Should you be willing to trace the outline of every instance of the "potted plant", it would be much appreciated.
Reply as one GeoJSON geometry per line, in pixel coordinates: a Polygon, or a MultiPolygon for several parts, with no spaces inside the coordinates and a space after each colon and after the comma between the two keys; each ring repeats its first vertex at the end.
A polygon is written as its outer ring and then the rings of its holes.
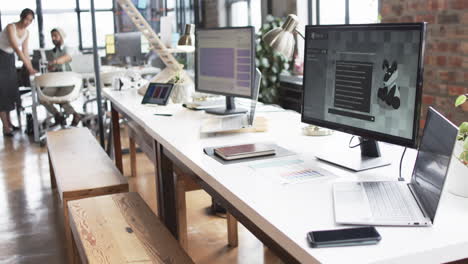
{"type": "Polygon", "coordinates": [[[192,82],[188,80],[185,79],[180,71],[175,74],[175,75],[172,79],[167,82],[169,83],[173,83],[174,85],[171,95],[171,101],[174,103],[182,103],[188,101],[191,97],[194,91],[194,86],[192,82]]]}
{"type": "MultiPolygon", "coordinates": [[[[458,160],[454,160],[451,164],[450,171],[450,183],[449,188],[450,192],[454,194],[459,196],[468,197],[468,122],[464,122],[459,126],[459,131],[454,149],[454,157],[458,160]]],[[[455,107],[466,107],[468,103],[466,103],[468,96],[468,94],[465,94],[458,97],[455,102],[455,107]]]]}
{"type": "Polygon", "coordinates": [[[257,34],[256,61],[257,68],[261,71],[262,75],[259,97],[259,101],[266,103],[277,103],[278,90],[279,86],[279,79],[281,72],[289,70],[289,62],[284,56],[274,50],[262,40],[262,36],[274,28],[280,27],[282,23],[282,19],[268,15],[266,18],[266,23],[262,25],[262,26],[257,34]]]}
{"type": "MultiPolygon", "coordinates": [[[[460,125],[459,129],[459,133],[456,141],[460,141],[462,145],[462,150],[458,158],[465,166],[468,166],[468,122],[464,122],[460,125]]],[[[456,100],[455,105],[456,107],[460,106],[464,108],[466,110],[465,106],[468,106],[466,103],[468,96],[468,94],[463,94],[465,95],[460,95],[456,100]]]]}

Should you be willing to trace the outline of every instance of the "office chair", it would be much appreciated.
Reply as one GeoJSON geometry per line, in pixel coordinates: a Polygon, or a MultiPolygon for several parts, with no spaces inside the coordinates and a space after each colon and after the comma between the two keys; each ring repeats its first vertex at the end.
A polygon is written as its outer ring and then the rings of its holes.
{"type": "MultiPolygon", "coordinates": [[[[54,104],[58,104],[69,103],[75,100],[80,96],[80,92],[82,87],[82,79],[81,75],[73,72],[51,72],[36,76],[34,81],[38,99],[39,99],[39,102],[48,102],[54,104]],[[48,87],[73,87],[71,92],[63,96],[48,96],[43,93],[42,89],[48,87]]],[[[42,132],[48,129],[48,123],[50,118],[44,119],[45,126],[41,129],[38,123],[37,117],[36,116],[35,125],[35,130],[37,129],[37,132],[35,131],[35,141],[42,141],[43,136],[42,132]]]]}

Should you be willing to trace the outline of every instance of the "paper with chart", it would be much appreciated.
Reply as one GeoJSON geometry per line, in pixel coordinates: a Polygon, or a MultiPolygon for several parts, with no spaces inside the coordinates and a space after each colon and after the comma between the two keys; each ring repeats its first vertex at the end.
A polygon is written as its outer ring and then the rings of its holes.
{"type": "Polygon", "coordinates": [[[334,176],[334,174],[322,168],[308,164],[303,160],[297,157],[285,159],[277,160],[269,160],[255,163],[247,165],[257,173],[263,176],[271,178],[278,181],[282,184],[288,184],[299,183],[311,180],[322,178],[329,176],[334,176]]]}

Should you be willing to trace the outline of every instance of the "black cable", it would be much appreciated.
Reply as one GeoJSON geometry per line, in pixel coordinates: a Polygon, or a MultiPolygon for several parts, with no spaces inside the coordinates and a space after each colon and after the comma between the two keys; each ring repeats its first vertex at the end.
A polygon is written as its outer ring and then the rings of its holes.
{"type": "Polygon", "coordinates": [[[351,146],[351,143],[355,136],[352,136],[349,142],[348,147],[351,148],[355,148],[361,145],[362,143],[361,141],[360,143],[353,146],[351,146]]]}
{"type": "Polygon", "coordinates": [[[405,181],[405,180],[402,176],[402,164],[405,153],[407,148],[405,147],[401,157],[399,169],[399,176],[398,181],[405,181]]]}

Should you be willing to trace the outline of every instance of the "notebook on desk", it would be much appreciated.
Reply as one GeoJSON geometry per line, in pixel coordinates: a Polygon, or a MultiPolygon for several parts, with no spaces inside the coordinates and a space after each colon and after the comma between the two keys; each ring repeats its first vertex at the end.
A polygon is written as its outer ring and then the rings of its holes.
{"type": "Polygon", "coordinates": [[[342,182],[334,184],[333,189],[335,219],[337,223],[344,224],[406,226],[429,226],[433,223],[441,196],[458,130],[451,122],[430,107],[428,111],[426,122],[410,183],[394,181],[378,182],[342,182]]]}
{"type": "Polygon", "coordinates": [[[247,144],[231,146],[215,148],[214,153],[219,156],[225,160],[233,160],[253,157],[273,155],[275,154],[275,147],[269,144],[255,143],[253,144],[247,144]]]}

